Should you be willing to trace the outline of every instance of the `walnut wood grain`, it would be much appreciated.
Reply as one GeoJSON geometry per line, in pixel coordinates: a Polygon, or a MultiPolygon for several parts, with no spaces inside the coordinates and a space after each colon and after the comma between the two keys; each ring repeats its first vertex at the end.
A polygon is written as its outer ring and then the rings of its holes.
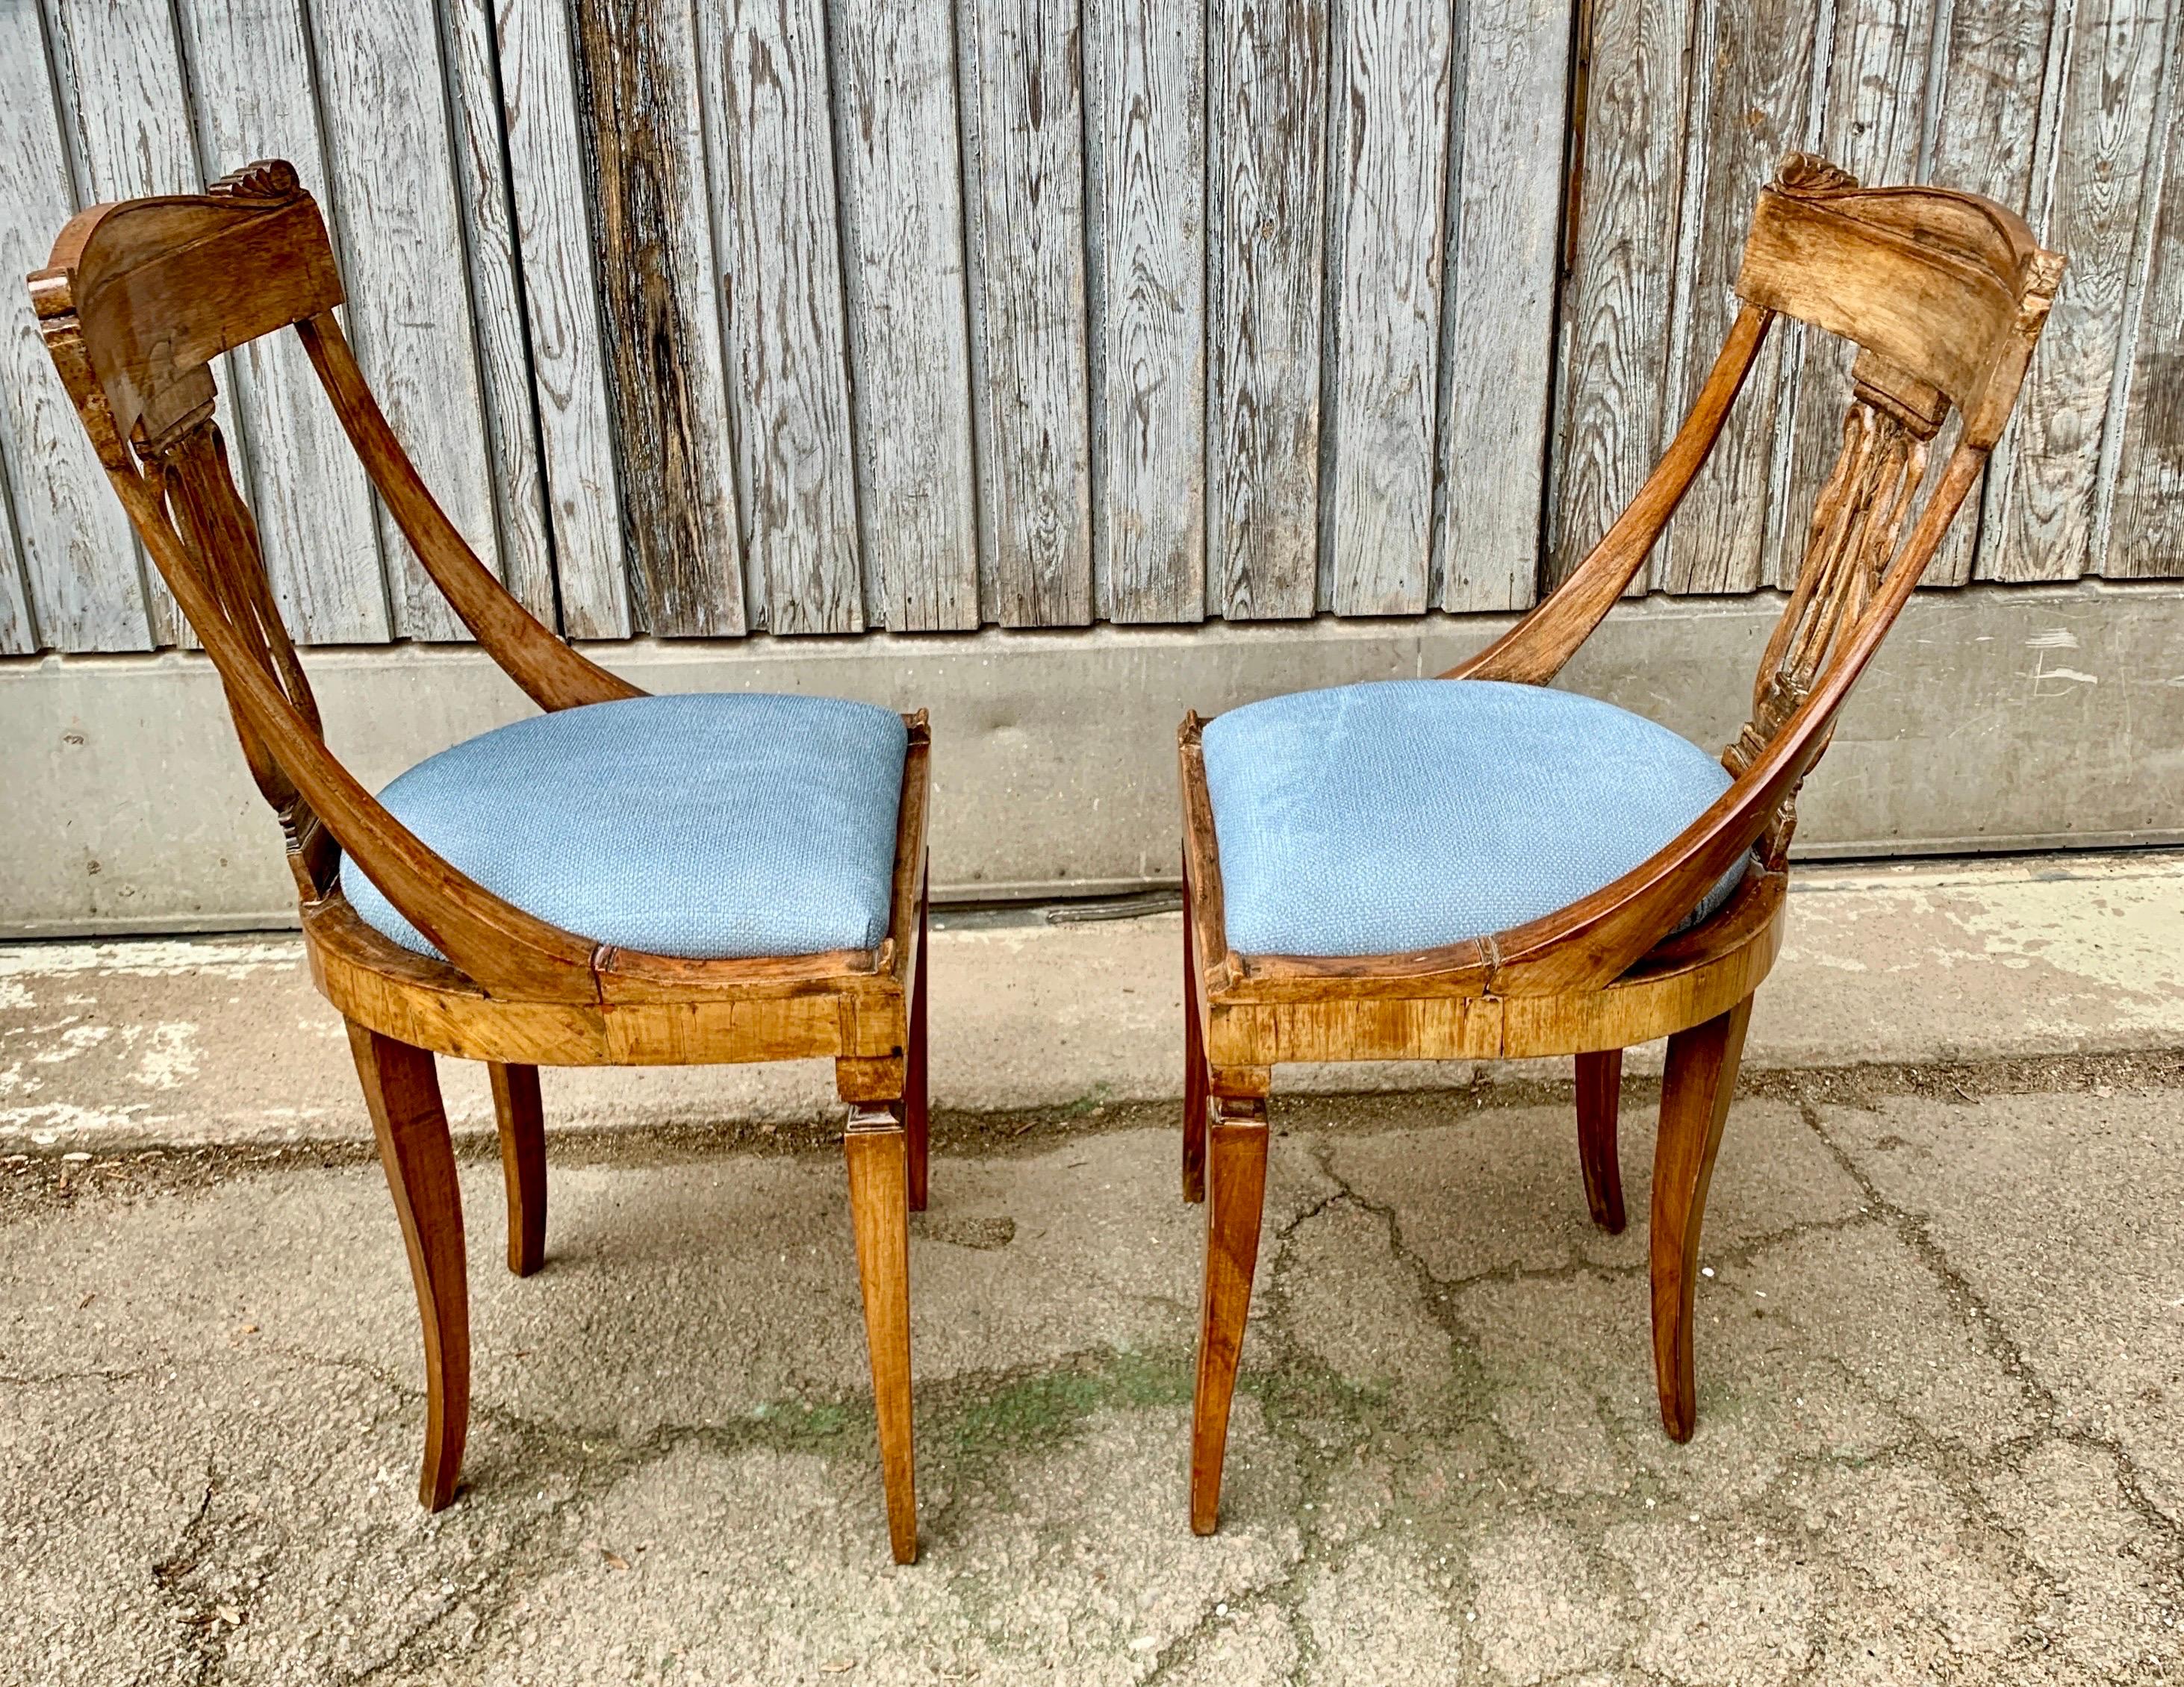
{"type": "Polygon", "coordinates": [[[1626,1225],[1618,1148],[1618,1120],[1623,1053],[1622,1049],[1580,1053],[1576,1058],[1576,1102],[1581,1170],[1589,1211],[1594,1222],[1610,1234],[1619,1234],[1626,1225]]]}
{"type": "MultiPolygon", "coordinates": [[[[1492,646],[1443,676],[1545,684],[1558,672],[1630,584],[1714,448],[1776,315],[1847,337],[1858,348],[1837,464],[1816,502],[1789,599],[1762,660],[1750,719],[1724,756],[1730,788],[1650,859],[1571,905],[1504,931],[1412,953],[1344,957],[1234,954],[1227,944],[1218,840],[1195,714],[1178,735],[1184,844],[1187,1061],[1204,1067],[1212,1103],[1207,1293],[1191,1476],[1194,1527],[1215,1526],[1222,1445],[1263,1181],[1263,1100],[1282,1062],[1576,1055],[1580,1160],[1593,1218],[1611,1231],[1624,1223],[1615,1138],[1622,1050],[1665,1035],[1671,1042],[1651,1217],[1656,1349],[1664,1426],[1680,1440],[1694,1424],[1690,1294],[1700,1221],[1752,998],[1780,949],[1796,794],[1830,738],[1838,712],[1940,547],[2008,419],[2060,278],[2063,259],[2039,247],[2020,217],[1976,197],[1932,188],[1866,189],[1825,160],[1792,153],[1759,195],[1736,284],[1738,312],[1682,428],[1633,500],[1556,592],[1492,646]],[[1689,930],[1676,930],[1713,885],[1741,860],[1743,874],[1725,905],[1689,930]],[[1930,446],[1953,409],[1964,426],[1922,506],[1930,446]],[[1252,1183],[1253,1217],[1222,1211],[1223,1175],[1252,1183]]],[[[1768,480],[1747,462],[1735,481],[1764,507],[1768,480]]],[[[1194,1108],[1185,1116],[1185,1190],[1192,1194],[1194,1108]]],[[[1763,433],[1790,425],[1770,395],[1763,433]]]]}
{"type": "Polygon", "coordinates": [[[1207,1234],[1198,1359],[1194,1400],[1190,1489],[1191,1528],[1201,1535],[1212,1534],[1217,1527],[1228,1426],[1259,1247],[1268,1153],[1268,1127],[1265,1102],[1226,1100],[1217,1103],[1207,1134],[1207,1234]]]}
{"type": "Polygon", "coordinates": [[[465,1253],[457,1175],[436,1072],[432,1055],[352,1024],[348,1035],[403,1235],[421,1313],[428,1414],[419,1499],[428,1511],[443,1510],[455,1493],[466,1434],[470,1389],[470,1344],[465,1253]]]}
{"type": "Polygon", "coordinates": [[[509,1270],[520,1278],[537,1273],[543,1261],[548,1198],[543,1105],[537,1066],[493,1062],[488,1066],[499,1138],[506,1195],[509,1270]]]}
{"type": "Polygon", "coordinates": [[[1183,1010],[1184,1029],[1182,1133],[1182,1188],[1184,1201],[1195,1203],[1204,1200],[1206,1135],[1210,1094],[1201,1020],[1201,973],[1196,960],[1189,860],[1186,854],[1183,873],[1185,913],[1182,924],[1184,973],[1183,1010]]]}
{"type": "Polygon", "coordinates": [[[1692,1325],[1701,1228],[1712,1173],[1728,1112],[1751,1012],[1749,998],[1726,1013],[1678,1033],[1669,1042],[1651,1198],[1650,1272],[1655,1367],[1663,1424],[1671,1439],[1688,1441],[1696,1423],[1692,1325]]]}
{"type": "Polygon", "coordinates": [[[335,754],[267,572],[255,515],[237,489],[220,423],[214,359],[292,326],[355,454],[432,585],[515,681],[544,709],[571,708],[642,694],[569,648],[502,587],[442,510],[380,406],[332,313],[343,294],[324,222],[291,165],[267,159],[224,177],[210,192],[98,206],[69,222],[30,290],[47,350],[125,512],[221,679],[249,771],[285,833],[313,981],[346,1019],[416,1280],[426,1357],[429,1406],[421,1499],[433,1509],[449,1502],[459,1477],[469,1398],[466,1284],[459,1201],[434,1054],[489,1062],[509,1196],[509,1265],[525,1276],[542,1263],[546,1207],[540,1065],[702,1064],[831,1057],[844,1096],[885,1110],[889,1139],[853,1144],[850,1156],[895,1551],[916,1551],[910,1500],[906,1287],[900,1260],[911,1168],[903,1112],[914,1095],[922,1134],[924,1083],[925,887],[931,732],[922,713],[908,717],[887,935],[872,949],[750,960],[696,960],[613,948],[543,921],[487,890],[425,844],[365,788],[335,754]],[[337,869],[344,857],[361,869],[446,959],[412,953],[364,923],[342,893],[337,869]]]}
{"type": "Polygon", "coordinates": [[[908,1311],[907,1142],[898,1109],[858,1109],[852,1111],[844,1137],[851,1209],[893,1556],[899,1564],[914,1562],[918,1553],[914,1486],[908,1311]]]}
{"type": "Polygon", "coordinates": [[[922,866],[915,960],[912,967],[904,1078],[903,1101],[907,1157],[907,1199],[911,1211],[926,1211],[929,1193],[929,1084],[927,910],[928,905],[929,868],[922,866]]]}

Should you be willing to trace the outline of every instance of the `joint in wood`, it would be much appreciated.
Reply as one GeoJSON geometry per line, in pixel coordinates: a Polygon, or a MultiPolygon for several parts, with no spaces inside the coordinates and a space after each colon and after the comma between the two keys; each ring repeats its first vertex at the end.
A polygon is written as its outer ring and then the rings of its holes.
{"type": "Polygon", "coordinates": [[[1268,1102],[1264,1097],[1240,1097],[1217,1095],[1211,1098],[1211,1126],[1216,1129],[1244,1128],[1255,1127],[1263,1132],[1268,1126],[1268,1102]]]}
{"type": "Polygon", "coordinates": [[[1211,1071],[1209,1083],[1210,1092],[1217,1098],[1262,1101],[1270,1093],[1271,1067],[1263,1066],[1216,1066],[1211,1071]]]}
{"type": "Polygon", "coordinates": [[[907,1066],[903,1051],[899,1047],[888,1055],[874,1057],[838,1057],[834,1065],[838,1099],[854,1105],[894,1103],[905,1094],[907,1066]]]}
{"type": "Polygon", "coordinates": [[[900,1133],[905,1127],[900,1103],[877,1105],[860,1103],[850,1105],[844,1129],[849,1135],[882,1134],[892,1132],[900,1133]]]}

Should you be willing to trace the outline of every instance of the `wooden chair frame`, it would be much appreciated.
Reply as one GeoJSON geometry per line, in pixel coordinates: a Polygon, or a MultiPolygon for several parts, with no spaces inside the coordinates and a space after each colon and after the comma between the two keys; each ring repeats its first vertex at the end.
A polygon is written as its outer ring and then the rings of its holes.
{"type": "Polygon", "coordinates": [[[454,1497],[466,1432],[470,1383],[466,1263],[455,1168],[433,1055],[489,1063],[508,1190],[510,1269],[527,1276],[542,1263],[547,1195],[538,1065],[710,1064],[831,1057],[849,1113],[845,1153],[894,1557],[916,1556],[908,1352],[907,1213],[926,1205],[925,871],[929,736],[923,712],[912,715],[898,819],[889,932],[876,949],[778,959],[693,961],[607,946],[532,916],[465,876],[410,832],[346,770],[324,742],[318,709],[268,582],[254,519],[229,476],[210,359],[260,336],[292,326],[376,490],[429,575],[482,648],[542,710],[554,710],[644,694],[573,649],[509,594],[442,512],[372,397],[334,312],[345,298],[319,208],[286,162],[265,160],[220,180],[205,194],[98,205],[70,221],[30,287],[44,337],[81,419],[142,543],[220,674],[251,773],[284,829],[313,980],[344,1016],[410,1259],[422,1322],[428,1408],[420,1500],[437,1511],[454,1497]],[[346,854],[448,960],[414,955],[365,923],[342,894],[337,871],[346,854]]]}
{"type": "Polygon", "coordinates": [[[1178,734],[1184,832],[1186,1013],[1183,1191],[1209,1208],[1190,1478],[1191,1523],[1201,1534],[1216,1528],[1227,1424],[1259,1241],[1267,1165],[1270,1069],[1284,1061],[1576,1056],[1580,1158],[1591,1217],[1612,1233],[1624,1224],[1615,1133],[1623,1050],[1652,1038],[1669,1038],[1652,1195],[1650,1267],[1656,1378],[1665,1431],[1681,1442],[1696,1427],[1691,1314],[1701,1220],[1755,992],[1780,951],[1797,792],[1827,744],[1840,708],[1909,597],[2003,431],[2064,266],[2005,209],[1967,194],[1925,188],[1865,189],[1825,160],[1793,153],[1760,196],[1736,290],[1742,305],[1687,419],[1630,504],[1568,578],[1507,633],[1442,677],[1547,684],[1624,593],[1708,456],[1776,317],[1788,315],[1858,345],[1840,459],[1817,500],[1796,586],[1763,656],[1751,720],[1722,758],[1734,781],[1720,799],[1647,861],[1573,905],[1509,930],[1426,951],[1346,959],[1237,955],[1227,946],[1218,846],[1195,713],[1178,734]],[[1906,536],[1932,439],[1953,404],[1964,420],[1960,440],[1906,536]],[[1674,931],[1708,889],[1748,852],[1754,858],[1728,904],[1692,930],[1674,931]]]}

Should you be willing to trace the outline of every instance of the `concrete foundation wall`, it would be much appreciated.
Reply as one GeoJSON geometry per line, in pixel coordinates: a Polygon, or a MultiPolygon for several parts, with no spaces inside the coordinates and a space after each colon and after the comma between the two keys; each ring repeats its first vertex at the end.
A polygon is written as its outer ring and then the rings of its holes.
{"type": "MultiPolygon", "coordinates": [[[[766,689],[828,693],[931,711],[934,734],[933,886],[945,899],[1080,896],[1173,883],[1177,871],[1174,728],[1187,707],[1209,715],[1283,690],[1440,672],[1509,624],[1507,617],[1443,616],[1390,622],[1321,621],[1251,626],[610,644],[588,647],[603,662],[653,691],[766,689]]],[[[1847,857],[2184,841],[2184,585],[2086,582],[2064,587],[1967,588],[1915,599],[1847,710],[1835,743],[1801,802],[1801,849],[1847,857]]],[[[247,777],[210,665],[194,654],[0,661],[0,933],[24,936],[250,927],[292,923],[294,905],[274,824],[247,777]]],[[[1643,713],[1709,746],[1727,742],[1747,712],[1751,680],[1780,598],[1652,599],[1620,606],[1565,676],[1567,684],[1643,713]]],[[[422,756],[530,709],[488,660],[465,647],[409,646],[310,654],[309,663],[335,747],[367,783],[381,784],[422,756]]]]}

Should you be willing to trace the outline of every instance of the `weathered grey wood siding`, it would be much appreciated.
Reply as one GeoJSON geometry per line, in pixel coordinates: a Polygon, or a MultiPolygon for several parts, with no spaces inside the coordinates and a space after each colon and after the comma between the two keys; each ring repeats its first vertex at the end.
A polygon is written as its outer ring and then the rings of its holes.
{"type": "MultiPolygon", "coordinates": [[[[1930,584],[2184,575],[2184,183],[2178,181],[2179,0],[1596,0],[1568,277],[1560,319],[1546,581],[1565,574],[1635,488],[1677,424],[1725,331],[1741,225],[1758,181],[1782,150],[1819,150],[1867,180],[1929,180],[1984,193],[2020,211],[2070,264],[2014,424],[1930,584]]],[[[1792,326],[1756,369],[1710,465],[1652,558],[1649,585],[1676,593],[1739,593],[1782,582],[1802,551],[1814,493],[1836,450],[1848,360],[1839,343],[1792,326]]]]}
{"type": "MultiPolygon", "coordinates": [[[[1717,348],[1752,194],[1786,148],[1820,149],[1868,179],[1946,181],[2019,206],[2074,262],[2023,409],[1936,581],[2184,575],[2184,0],[0,0],[0,268],[34,269],[69,213],[101,199],[187,190],[254,156],[290,157],[328,209],[363,365],[452,519],[524,601],[575,637],[724,637],[1522,609],[1583,554],[1652,466],[1717,348]]],[[[274,339],[224,360],[231,431],[286,614],[311,643],[368,643],[460,634],[358,470],[295,345],[274,339]]],[[[155,649],[187,637],[91,459],[12,286],[0,337],[0,654],[155,649]]],[[[1839,346],[1780,334],[1642,585],[1672,593],[1744,593],[1784,580],[1834,443],[1847,363],[1839,346]]]]}

